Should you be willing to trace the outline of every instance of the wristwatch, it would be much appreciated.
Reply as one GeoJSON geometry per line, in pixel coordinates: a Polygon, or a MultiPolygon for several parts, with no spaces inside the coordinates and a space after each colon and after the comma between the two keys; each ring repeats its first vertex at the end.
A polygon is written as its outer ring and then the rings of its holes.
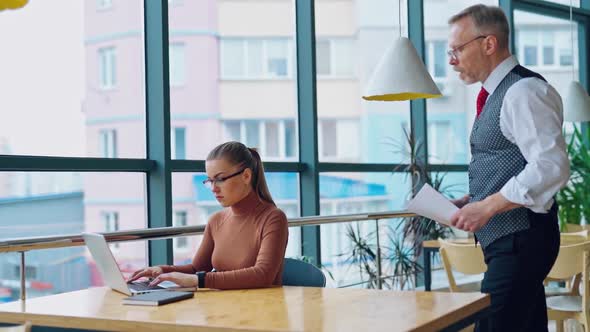
{"type": "Polygon", "coordinates": [[[198,288],[205,288],[205,279],[207,272],[205,271],[198,271],[200,272],[196,272],[196,274],[198,278],[198,288]]]}

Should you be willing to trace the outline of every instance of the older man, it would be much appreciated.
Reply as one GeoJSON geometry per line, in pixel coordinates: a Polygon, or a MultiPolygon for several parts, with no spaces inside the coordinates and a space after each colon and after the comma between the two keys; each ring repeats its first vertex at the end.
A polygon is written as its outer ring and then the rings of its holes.
{"type": "Polygon", "coordinates": [[[477,98],[475,119],[470,139],[472,158],[469,167],[469,195],[455,201],[460,210],[453,216],[451,222],[456,228],[475,233],[476,240],[481,243],[488,269],[482,283],[482,291],[491,294],[491,326],[477,326],[480,331],[546,331],[547,327],[546,304],[543,283],[555,260],[559,249],[559,235],[556,206],[554,195],[569,179],[569,165],[562,133],[562,102],[558,93],[542,76],[519,65],[517,60],[509,51],[509,25],[501,8],[475,4],[450,18],[449,62],[465,84],[482,83],[482,88],[477,98]]]}

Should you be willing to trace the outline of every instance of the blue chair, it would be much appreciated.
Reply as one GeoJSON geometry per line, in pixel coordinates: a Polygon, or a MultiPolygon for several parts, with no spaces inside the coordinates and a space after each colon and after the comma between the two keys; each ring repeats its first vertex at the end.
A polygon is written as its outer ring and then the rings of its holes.
{"type": "Polygon", "coordinates": [[[309,263],[300,260],[289,258],[285,258],[283,268],[282,282],[284,286],[294,286],[317,287],[325,287],[326,283],[326,278],[321,270],[309,263]]]}

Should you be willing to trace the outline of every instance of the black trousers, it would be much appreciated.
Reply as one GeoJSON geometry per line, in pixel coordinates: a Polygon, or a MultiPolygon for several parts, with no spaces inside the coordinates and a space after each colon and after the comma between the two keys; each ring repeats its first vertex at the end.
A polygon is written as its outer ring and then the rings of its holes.
{"type": "Polygon", "coordinates": [[[536,214],[529,210],[530,228],[501,238],[486,247],[484,251],[484,257],[488,268],[482,283],[481,292],[490,294],[491,298],[489,325],[477,324],[475,330],[480,332],[495,331],[547,331],[547,313],[543,281],[554,264],[559,250],[560,240],[559,228],[557,218],[557,207],[555,204],[548,214],[536,214]]]}

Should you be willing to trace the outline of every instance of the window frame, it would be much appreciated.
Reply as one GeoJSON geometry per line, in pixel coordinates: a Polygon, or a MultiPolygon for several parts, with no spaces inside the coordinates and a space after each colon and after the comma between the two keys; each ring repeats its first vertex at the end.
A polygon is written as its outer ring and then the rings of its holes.
{"type": "MultiPolygon", "coordinates": [[[[147,185],[146,202],[149,228],[172,226],[171,172],[201,172],[205,170],[204,160],[170,160],[170,123],[169,82],[163,82],[162,78],[168,76],[168,2],[145,0],[144,5],[145,26],[145,78],[147,158],[86,158],[27,156],[0,156],[0,171],[15,171],[140,172],[146,173],[147,185]]],[[[287,54],[290,58],[288,79],[295,79],[299,88],[297,96],[297,139],[300,154],[296,161],[265,162],[265,169],[270,172],[298,172],[300,180],[300,207],[302,216],[319,215],[319,187],[318,174],[324,172],[391,172],[397,165],[391,164],[331,163],[318,161],[318,143],[315,59],[314,48],[315,34],[314,1],[295,1],[295,35],[296,45],[292,42],[287,54]]],[[[499,4],[506,12],[511,23],[514,9],[529,11],[561,17],[568,15],[569,9],[563,5],[539,2],[533,8],[530,0],[499,0],[499,4]]],[[[408,36],[416,48],[419,55],[424,56],[423,5],[421,1],[408,1],[408,36]]],[[[302,228],[302,253],[315,263],[320,264],[319,225],[302,228]]],[[[149,265],[172,264],[173,258],[172,241],[150,241],[148,248],[149,265]]],[[[423,100],[411,101],[411,127],[415,137],[426,141],[426,106],[423,100]]],[[[578,34],[579,46],[578,53],[571,56],[578,57],[580,80],[584,86],[588,87],[588,76],[586,31],[578,34]]],[[[587,1],[582,1],[581,8],[573,8],[575,20],[585,24],[590,22],[590,6],[587,1]]],[[[468,165],[451,165],[429,164],[431,171],[465,172],[468,165]]],[[[427,147],[419,154],[427,156],[427,147]]]]}

